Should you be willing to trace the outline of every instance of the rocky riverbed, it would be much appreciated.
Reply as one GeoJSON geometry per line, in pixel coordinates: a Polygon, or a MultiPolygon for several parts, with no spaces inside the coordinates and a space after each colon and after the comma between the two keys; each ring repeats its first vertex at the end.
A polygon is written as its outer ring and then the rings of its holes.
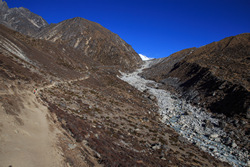
{"type": "Polygon", "coordinates": [[[149,68],[152,61],[146,61],[144,65],[141,68],[134,72],[129,74],[121,73],[122,75],[120,78],[125,81],[132,85],[139,90],[143,92],[144,91],[151,94],[150,98],[156,98],[158,102],[159,110],[158,112],[162,115],[162,122],[168,124],[173,128],[180,134],[189,141],[195,144],[203,150],[209,153],[213,156],[221,160],[229,163],[234,166],[250,166],[249,155],[248,150],[240,148],[227,132],[223,130],[224,122],[219,119],[215,117],[204,109],[193,106],[184,100],[179,98],[171,93],[161,89],[158,89],[158,83],[150,80],[146,80],[138,75],[143,71],[143,69],[149,68]]]}

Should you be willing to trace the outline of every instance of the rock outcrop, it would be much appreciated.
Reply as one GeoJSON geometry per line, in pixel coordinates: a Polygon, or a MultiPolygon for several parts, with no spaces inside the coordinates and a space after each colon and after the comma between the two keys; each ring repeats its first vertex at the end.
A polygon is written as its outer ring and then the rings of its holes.
{"type": "Polygon", "coordinates": [[[2,24],[12,29],[22,33],[26,35],[33,36],[43,28],[49,25],[48,24],[41,16],[40,16],[31,12],[31,11],[27,9],[22,7],[18,8],[9,8],[6,2],[1,0],[0,1],[0,24],[2,24]]]}

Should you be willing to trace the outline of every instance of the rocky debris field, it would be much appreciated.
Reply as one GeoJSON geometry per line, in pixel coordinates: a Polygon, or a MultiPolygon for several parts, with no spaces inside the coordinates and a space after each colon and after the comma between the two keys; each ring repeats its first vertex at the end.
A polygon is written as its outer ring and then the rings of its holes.
{"type": "Polygon", "coordinates": [[[249,124],[247,119],[238,120],[227,118],[223,115],[212,114],[204,110],[204,109],[193,106],[184,100],[179,98],[171,93],[161,89],[159,89],[159,84],[153,81],[144,79],[138,75],[144,69],[150,66],[151,61],[147,61],[142,68],[133,73],[129,74],[122,73],[121,79],[127,82],[142,92],[146,92],[151,95],[150,97],[157,100],[159,109],[158,111],[164,124],[169,125],[173,128],[183,137],[190,142],[196,145],[201,149],[209,153],[216,158],[229,163],[234,166],[245,166],[249,165],[249,134],[249,124]]]}

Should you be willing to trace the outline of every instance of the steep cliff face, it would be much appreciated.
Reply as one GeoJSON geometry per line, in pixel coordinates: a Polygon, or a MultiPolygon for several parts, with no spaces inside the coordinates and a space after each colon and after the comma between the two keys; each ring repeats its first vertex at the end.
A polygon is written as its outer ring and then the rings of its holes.
{"type": "Polygon", "coordinates": [[[41,29],[47,26],[48,24],[42,17],[37,15],[33,13],[27,9],[22,7],[18,8],[9,8],[6,2],[1,0],[0,1],[0,24],[2,24],[12,29],[22,33],[26,35],[32,36],[38,32],[41,29]]]}
{"type": "Polygon", "coordinates": [[[152,79],[163,84],[162,87],[175,91],[176,91],[193,103],[208,108],[213,112],[226,114],[231,116],[237,114],[241,114],[247,117],[247,112],[249,109],[249,102],[250,96],[249,92],[250,88],[249,77],[250,79],[249,70],[250,64],[249,60],[250,46],[250,34],[242,34],[237,36],[226,38],[218,42],[215,42],[200,48],[194,48],[181,51],[176,53],[156,64],[142,74],[146,78],[152,79]]]}
{"type": "Polygon", "coordinates": [[[82,55],[88,56],[90,58],[101,63],[106,66],[116,66],[122,69],[126,69],[127,70],[136,68],[142,62],[139,56],[133,49],[130,45],[129,45],[116,34],[113,33],[99,24],[92,22],[82,18],[77,17],[77,18],[70,19],[57,24],[52,25],[44,29],[36,35],[36,38],[44,39],[49,41],[63,43],[69,45],[77,50],[81,51],[82,55]]]}

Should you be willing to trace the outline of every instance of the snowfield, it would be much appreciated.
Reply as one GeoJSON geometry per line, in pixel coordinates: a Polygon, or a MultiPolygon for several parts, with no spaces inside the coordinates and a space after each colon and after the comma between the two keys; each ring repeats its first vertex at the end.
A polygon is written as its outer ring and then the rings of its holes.
{"type": "Polygon", "coordinates": [[[154,58],[150,58],[144,55],[140,54],[139,53],[140,58],[144,61],[150,60],[154,58]]]}

